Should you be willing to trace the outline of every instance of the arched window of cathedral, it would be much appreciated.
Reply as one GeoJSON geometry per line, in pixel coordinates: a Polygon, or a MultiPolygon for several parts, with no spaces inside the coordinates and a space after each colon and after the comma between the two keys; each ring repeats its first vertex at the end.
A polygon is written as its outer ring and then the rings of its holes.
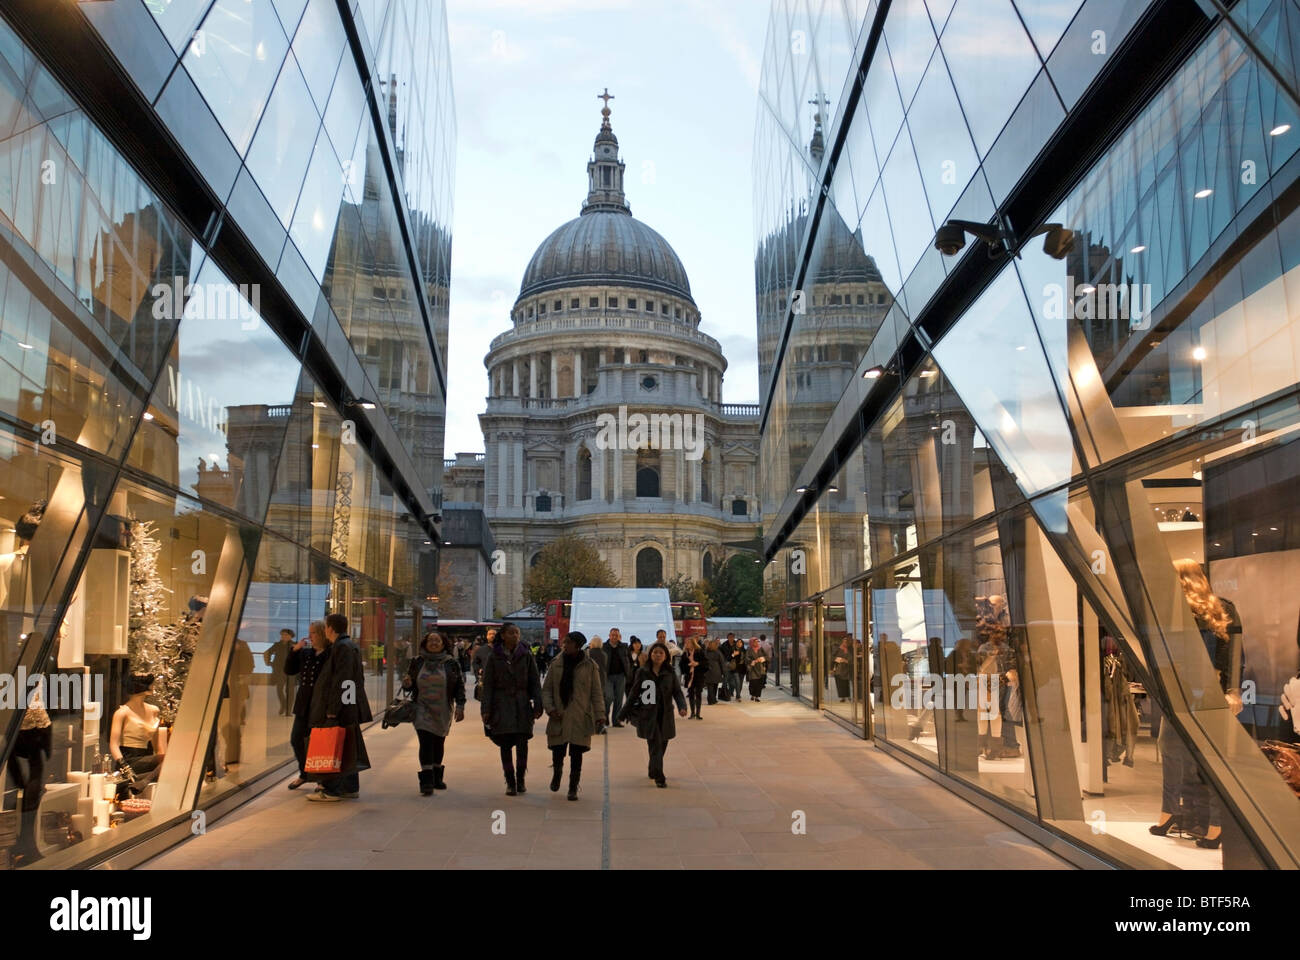
{"type": "Polygon", "coordinates": [[[552,504],[550,495],[546,493],[539,493],[535,499],[535,512],[551,512],[552,504]]]}
{"type": "Polygon", "coordinates": [[[530,560],[529,564],[530,568],[536,567],[539,561],[540,557],[540,551],[536,552],[538,553],[534,553],[530,560]]]}
{"type": "Polygon", "coordinates": [[[663,565],[662,556],[658,550],[652,547],[646,547],[637,554],[635,565],[636,569],[636,588],[657,588],[662,586],[663,580],[663,565]]]}
{"type": "Polygon", "coordinates": [[[660,498],[660,458],[659,451],[650,449],[644,449],[637,452],[636,469],[636,497],[660,498]]]}
{"type": "Polygon", "coordinates": [[[737,498],[732,501],[732,516],[747,516],[748,512],[747,502],[743,499],[737,498]]]}
{"type": "Polygon", "coordinates": [[[711,457],[710,452],[706,449],[700,461],[701,483],[701,493],[700,498],[702,503],[712,504],[711,490],[710,486],[711,466],[711,457]]]}
{"type": "Polygon", "coordinates": [[[592,456],[585,446],[579,448],[577,459],[577,485],[576,500],[581,501],[590,500],[592,495],[592,456]]]}
{"type": "Polygon", "coordinates": [[[703,554],[702,565],[702,578],[708,580],[712,578],[713,572],[713,559],[711,553],[707,551],[703,554]]]}

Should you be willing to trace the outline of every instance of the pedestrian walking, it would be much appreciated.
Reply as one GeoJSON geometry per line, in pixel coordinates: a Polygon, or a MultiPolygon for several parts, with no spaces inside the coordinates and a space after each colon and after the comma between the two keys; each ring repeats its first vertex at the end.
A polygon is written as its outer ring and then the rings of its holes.
{"type": "Polygon", "coordinates": [[[463,722],[466,697],[464,678],[459,663],[447,646],[445,638],[438,632],[432,631],[425,635],[418,654],[412,659],[402,682],[403,687],[414,694],[416,707],[413,723],[417,733],[419,756],[418,782],[421,795],[431,795],[435,789],[446,789],[444,758],[445,741],[453,722],[463,722]]]}
{"type": "Polygon", "coordinates": [[[294,644],[286,659],[284,668],[287,675],[297,677],[297,688],[292,709],[294,720],[290,735],[290,744],[298,764],[298,776],[287,785],[290,790],[297,789],[307,782],[305,763],[311,727],[310,714],[315,681],[328,645],[324,631],[324,622],[319,620],[311,623],[308,630],[308,637],[301,639],[294,644]]]}
{"type": "Polygon", "coordinates": [[[263,653],[264,664],[271,668],[272,682],[276,692],[280,715],[288,716],[292,715],[292,706],[294,699],[292,676],[286,673],[285,669],[289,653],[294,644],[294,631],[287,628],[279,630],[279,637],[263,653]]]}
{"type": "Polygon", "coordinates": [[[727,638],[720,648],[724,661],[724,678],[726,694],[722,699],[729,700],[733,699],[740,701],[742,693],[743,682],[746,677],[747,657],[748,650],[743,640],[738,639],[734,633],[728,633],[727,638]]]}
{"type": "Polygon", "coordinates": [[[553,772],[550,786],[551,792],[559,792],[563,773],[563,762],[567,751],[570,763],[568,800],[577,801],[579,793],[583,754],[589,750],[593,734],[603,733],[606,717],[606,708],[600,671],[594,659],[583,649],[587,641],[584,634],[574,630],[566,636],[561,656],[552,664],[542,691],[543,706],[549,717],[546,730],[548,746],[551,750],[553,772]]]}
{"type": "Polygon", "coordinates": [[[624,700],[625,691],[635,669],[627,647],[621,641],[621,631],[613,627],[609,632],[609,639],[605,651],[606,677],[604,689],[605,697],[606,723],[612,721],[612,726],[620,727],[624,726],[618,719],[624,700]]]}
{"type": "Polygon", "coordinates": [[[685,641],[686,645],[680,660],[682,682],[688,693],[690,708],[690,719],[702,719],[701,710],[701,702],[706,684],[707,666],[704,657],[704,652],[697,638],[688,636],[685,641]]]}
{"type": "Polygon", "coordinates": [[[367,696],[361,651],[348,634],[349,624],[346,616],[335,613],[325,617],[324,633],[328,644],[313,690],[310,717],[311,727],[343,727],[345,734],[341,768],[337,774],[320,774],[308,775],[321,783],[321,789],[307,798],[314,801],[334,801],[359,798],[359,772],[370,767],[360,725],[372,721],[373,717],[367,696]]]}
{"type": "MultiPolygon", "coordinates": [[[[602,692],[606,689],[608,678],[608,655],[599,634],[593,634],[589,641],[588,652],[590,657],[597,665],[600,671],[602,692]]],[[[602,726],[600,733],[605,735],[607,727],[602,726]]]]}
{"type": "Polygon", "coordinates": [[[540,678],[535,659],[521,641],[519,627],[508,623],[500,632],[483,672],[481,710],[485,733],[499,748],[507,795],[512,796],[524,792],[528,753],[528,740],[532,738],[534,721],[543,713],[540,678]]]}
{"type": "Polygon", "coordinates": [[[628,652],[631,663],[632,671],[633,676],[638,668],[645,664],[645,652],[643,643],[637,635],[632,635],[629,639],[628,648],[628,652]]]}
{"type": "Polygon", "coordinates": [[[718,638],[714,637],[709,640],[707,646],[702,655],[705,673],[703,680],[707,694],[707,701],[709,705],[715,705],[718,701],[718,687],[723,682],[724,672],[724,663],[718,638]]]}
{"type": "Polygon", "coordinates": [[[668,644],[657,642],[650,648],[647,665],[640,668],[636,674],[623,714],[635,723],[638,736],[647,741],[649,760],[648,774],[660,789],[667,786],[663,763],[668,743],[676,734],[673,705],[681,717],[687,717],[686,701],[677,676],[671,665],[668,644]]]}
{"type": "Polygon", "coordinates": [[[660,629],[656,631],[655,642],[661,642],[666,644],[668,648],[671,660],[669,661],[675,666],[679,662],[682,650],[675,642],[668,639],[666,630],[660,629]]]}
{"type": "Polygon", "coordinates": [[[767,673],[767,655],[758,638],[751,638],[747,659],[747,676],[751,701],[759,702],[766,683],[767,673]]]}
{"type": "Polygon", "coordinates": [[[480,641],[473,655],[472,663],[475,679],[475,699],[482,701],[482,679],[487,662],[491,658],[497,635],[496,629],[490,629],[487,633],[486,638],[480,641]]]}

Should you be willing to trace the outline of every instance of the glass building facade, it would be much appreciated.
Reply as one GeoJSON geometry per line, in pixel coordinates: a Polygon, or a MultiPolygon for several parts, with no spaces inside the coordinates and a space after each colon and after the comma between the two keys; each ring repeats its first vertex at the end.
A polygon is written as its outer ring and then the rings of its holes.
{"type": "Polygon", "coordinates": [[[1292,0],[1188,3],[1156,0],[824,0],[774,0],[763,64],[755,148],[756,260],[766,576],[788,598],[779,625],[777,681],[866,738],[1077,861],[1147,868],[1296,867],[1300,862],[1299,720],[1288,707],[1300,693],[1300,597],[1292,587],[1300,567],[1300,277],[1300,6],[1292,0]]]}
{"type": "Polygon", "coordinates": [[[122,0],[112,3],[12,3],[0,11],[0,681],[0,733],[5,757],[0,859],[5,867],[128,864],[224,808],[289,762],[293,684],[275,644],[284,629],[297,639],[328,613],[344,613],[363,652],[371,705],[387,702],[400,650],[434,608],[440,523],[455,121],[445,12],[441,0],[122,0]],[[131,677],[148,669],[161,727],[141,749],[161,758],[139,804],[105,800],[131,725],[131,677]]]}

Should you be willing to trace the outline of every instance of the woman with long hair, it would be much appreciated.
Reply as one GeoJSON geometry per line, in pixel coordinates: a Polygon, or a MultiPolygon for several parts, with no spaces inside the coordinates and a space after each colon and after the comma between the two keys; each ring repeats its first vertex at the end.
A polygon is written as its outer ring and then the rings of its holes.
{"type": "Polygon", "coordinates": [[[464,678],[459,662],[441,634],[435,630],[425,635],[418,653],[410,662],[401,686],[415,694],[416,709],[413,724],[416,730],[419,746],[419,787],[421,795],[431,795],[435,789],[446,789],[443,763],[445,743],[453,722],[463,722],[466,697],[464,678]]]}
{"type": "MultiPolygon", "coordinates": [[[[1217,792],[1204,778],[1195,759],[1168,722],[1161,725],[1159,737],[1162,765],[1162,809],[1160,822],[1148,828],[1153,835],[1165,836],[1176,826],[1185,835],[1195,838],[1197,846],[1212,849],[1220,847],[1222,813],[1217,792]]],[[[1192,612],[1230,710],[1236,715],[1242,711],[1240,622],[1230,602],[1216,596],[1200,564],[1190,557],[1173,562],[1183,594],[1192,612]]]]}
{"type": "Polygon", "coordinates": [[[685,648],[682,653],[680,663],[683,684],[688,692],[690,707],[690,719],[702,719],[701,711],[707,668],[702,647],[695,636],[685,638],[685,648]]]}
{"type": "Polygon", "coordinates": [[[641,667],[634,676],[633,685],[619,719],[627,718],[636,724],[638,737],[647,741],[649,757],[648,775],[661,789],[667,786],[663,766],[668,741],[675,737],[676,731],[672,708],[675,703],[679,716],[687,717],[686,703],[678,677],[671,665],[671,656],[666,642],[657,642],[650,647],[646,665],[641,667]]]}
{"type": "Polygon", "coordinates": [[[525,781],[528,753],[528,741],[533,735],[534,721],[541,717],[543,710],[540,678],[536,660],[520,638],[520,630],[516,624],[508,624],[501,629],[483,669],[481,711],[485,733],[499,749],[507,797],[526,792],[525,781]]]}

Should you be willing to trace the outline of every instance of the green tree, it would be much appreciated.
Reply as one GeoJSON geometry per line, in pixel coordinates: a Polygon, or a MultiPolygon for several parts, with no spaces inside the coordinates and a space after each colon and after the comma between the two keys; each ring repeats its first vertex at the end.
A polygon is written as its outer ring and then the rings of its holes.
{"type": "Polygon", "coordinates": [[[535,610],[543,609],[547,601],[553,599],[569,599],[573,587],[614,587],[618,585],[617,578],[591,545],[575,536],[570,535],[558,538],[545,546],[539,554],[537,561],[524,578],[524,597],[535,610]]]}
{"type": "Polygon", "coordinates": [[[765,581],[763,585],[760,605],[761,609],[761,615],[771,618],[776,618],[780,615],[787,600],[787,594],[788,586],[785,580],[773,578],[765,581]]]}
{"type": "Polygon", "coordinates": [[[715,573],[709,584],[709,593],[719,616],[742,617],[761,615],[761,604],[763,591],[761,566],[754,563],[750,555],[738,554],[726,561],[715,573]]]}
{"type": "Polygon", "coordinates": [[[679,574],[662,584],[669,592],[671,601],[684,602],[699,602],[704,618],[712,617],[714,610],[714,604],[710,594],[708,581],[704,580],[697,581],[684,574],[679,574]]]}

